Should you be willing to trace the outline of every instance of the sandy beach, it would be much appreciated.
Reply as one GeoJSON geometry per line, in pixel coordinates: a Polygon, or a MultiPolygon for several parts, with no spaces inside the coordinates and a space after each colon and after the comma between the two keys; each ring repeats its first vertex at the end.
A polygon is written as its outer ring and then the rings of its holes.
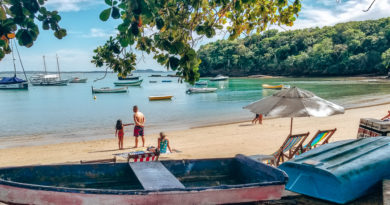
{"type": "MultiPolygon", "coordinates": [[[[261,154],[269,154],[275,151],[285,139],[289,132],[290,118],[280,118],[276,119],[265,119],[262,125],[252,125],[250,121],[246,122],[234,123],[222,125],[201,127],[184,130],[166,132],[172,148],[182,152],[165,155],[162,155],[161,160],[171,159],[210,158],[227,157],[231,157],[239,153],[248,155],[261,154]]],[[[124,145],[126,150],[118,150],[117,141],[113,133],[108,139],[91,141],[85,141],[73,143],[65,143],[37,146],[19,147],[3,149],[0,150],[0,167],[45,164],[70,163],[79,163],[80,160],[89,160],[111,158],[116,153],[129,152],[143,149],[144,148],[130,149],[134,144],[134,138],[131,137],[132,131],[132,127],[126,127],[124,145]]],[[[345,114],[321,118],[294,118],[293,134],[310,132],[309,138],[311,138],[318,129],[330,129],[337,128],[336,132],[330,141],[335,141],[356,138],[360,118],[380,118],[384,116],[390,108],[390,104],[379,105],[346,110],[345,114]]],[[[156,146],[158,134],[146,135],[146,146],[156,146]]]]}

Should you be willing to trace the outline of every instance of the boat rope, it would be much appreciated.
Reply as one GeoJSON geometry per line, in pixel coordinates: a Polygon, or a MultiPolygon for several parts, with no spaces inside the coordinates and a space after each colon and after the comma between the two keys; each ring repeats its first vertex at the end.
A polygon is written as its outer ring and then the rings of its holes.
{"type": "Polygon", "coordinates": [[[13,45],[13,41],[10,41],[11,47],[12,58],[14,69],[14,75],[16,78],[16,69],[15,60],[16,60],[14,56],[13,45]]]}
{"type": "Polygon", "coordinates": [[[108,71],[108,67],[107,66],[104,76],[101,78],[96,79],[92,82],[94,82],[104,79],[106,76],[108,71]]]}
{"type": "Polygon", "coordinates": [[[28,79],[25,71],[24,68],[20,55],[17,47],[16,43],[13,43],[16,45],[14,45],[16,49],[18,55],[19,61],[21,65],[25,78],[28,83],[28,79]]]}

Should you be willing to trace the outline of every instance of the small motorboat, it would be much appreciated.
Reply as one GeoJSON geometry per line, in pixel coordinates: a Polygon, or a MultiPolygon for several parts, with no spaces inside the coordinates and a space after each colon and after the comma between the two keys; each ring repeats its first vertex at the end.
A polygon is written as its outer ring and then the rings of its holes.
{"type": "Polygon", "coordinates": [[[157,81],[154,81],[150,80],[149,83],[157,83],[157,81]]]}
{"type": "Polygon", "coordinates": [[[127,92],[127,87],[115,88],[106,87],[100,88],[96,88],[92,87],[92,93],[123,93],[127,92]]]}
{"type": "Polygon", "coordinates": [[[149,96],[149,100],[151,101],[162,100],[171,100],[173,96],[169,96],[171,95],[167,96],[149,96]]]}
{"type": "Polygon", "coordinates": [[[218,89],[216,88],[190,88],[185,92],[189,94],[198,93],[211,93],[216,91],[218,89]]]}
{"type": "Polygon", "coordinates": [[[144,79],[139,79],[141,80],[130,81],[126,81],[114,82],[114,85],[119,86],[137,86],[141,85],[141,84],[143,80],[144,79]]]}
{"type": "Polygon", "coordinates": [[[276,85],[262,84],[262,88],[267,89],[286,89],[290,88],[290,85],[286,85],[280,84],[281,85],[276,85]]]}
{"type": "Polygon", "coordinates": [[[71,81],[68,82],[73,83],[86,83],[87,82],[87,78],[80,78],[76,77],[69,80],[71,81]]]}
{"type": "Polygon", "coordinates": [[[163,80],[160,82],[166,82],[164,83],[172,82],[172,80],[163,80]]]}
{"type": "Polygon", "coordinates": [[[127,77],[118,76],[118,80],[139,80],[140,78],[140,76],[125,76],[127,77]]]}
{"type": "Polygon", "coordinates": [[[208,85],[208,82],[206,81],[199,81],[194,83],[196,84],[194,85],[199,86],[203,86],[208,85]]]}
{"type": "Polygon", "coordinates": [[[288,174],[289,178],[286,188],[288,190],[324,200],[342,204],[349,202],[371,193],[376,190],[375,187],[381,186],[382,180],[387,179],[390,175],[390,137],[370,137],[360,139],[340,141],[324,145],[297,156],[293,159],[284,163],[278,167],[283,170],[288,174]]]}
{"type": "Polygon", "coordinates": [[[162,75],[158,74],[153,74],[148,77],[162,77],[162,75]]]}
{"type": "Polygon", "coordinates": [[[46,165],[0,168],[0,201],[9,204],[39,204],[43,205],[54,204],[105,204],[109,205],[130,204],[148,205],[153,204],[165,205],[178,204],[227,204],[251,202],[280,199],[284,190],[285,185],[288,179],[287,175],[279,169],[263,164],[243,155],[238,155],[233,158],[205,159],[177,160],[170,160],[147,162],[76,164],[46,165]]]}
{"type": "Polygon", "coordinates": [[[224,81],[229,79],[229,77],[228,76],[218,75],[215,77],[210,79],[210,81],[224,81]]]}

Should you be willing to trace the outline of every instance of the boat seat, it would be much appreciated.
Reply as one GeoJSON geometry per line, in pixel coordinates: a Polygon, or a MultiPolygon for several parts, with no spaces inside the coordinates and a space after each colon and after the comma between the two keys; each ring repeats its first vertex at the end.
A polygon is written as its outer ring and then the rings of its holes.
{"type": "Polygon", "coordinates": [[[145,190],[153,190],[153,191],[165,189],[184,189],[185,187],[162,163],[157,161],[158,162],[151,162],[133,163],[129,163],[129,165],[134,172],[138,179],[141,184],[145,190]]]}

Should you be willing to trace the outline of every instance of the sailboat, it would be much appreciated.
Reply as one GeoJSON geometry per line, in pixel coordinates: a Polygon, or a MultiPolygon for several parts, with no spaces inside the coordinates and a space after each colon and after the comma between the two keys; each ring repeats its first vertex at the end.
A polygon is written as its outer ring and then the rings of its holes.
{"type": "MultiPolygon", "coordinates": [[[[21,79],[16,77],[16,67],[15,63],[14,50],[12,45],[12,41],[11,40],[12,54],[14,70],[14,76],[12,77],[4,77],[0,79],[0,89],[28,89],[28,84],[27,80],[25,80],[21,79]]],[[[24,72],[24,69],[20,58],[19,51],[18,53],[19,59],[24,72]]],[[[24,74],[26,78],[27,79],[25,72],[24,73],[24,74]]],[[[14,46],[15,46],[16,49],[16,43],[14,46]]]]}
{"type": "Polygon", "coordinates": [[[62,80],[60,76],[60,70],[58,61],[58,57],[56,54],[57,64],[58,74],[47,74],[46,64],[45,60],[45,56],[43,56],[44,68],[45,74],[41,74],[32,76],[30,79],[31,84],[35,86],[64,86],[68,85],[69,80],[62,80]]]}

